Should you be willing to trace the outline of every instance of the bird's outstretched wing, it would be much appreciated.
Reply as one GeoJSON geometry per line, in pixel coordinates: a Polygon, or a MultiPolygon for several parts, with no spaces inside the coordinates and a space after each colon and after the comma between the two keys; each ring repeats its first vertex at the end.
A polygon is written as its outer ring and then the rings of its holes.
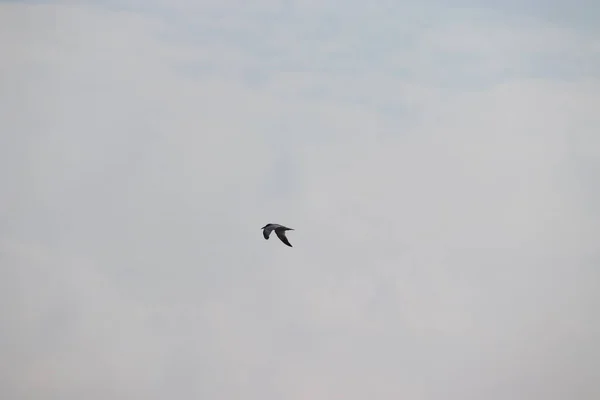
{"type": "Polygon", "coordinates": [[[288,240],[285,234],[285,231],[283,230],[276,230],[276,233],[279,239],[285,244],[290,247],[293,247],[288,240]]]}

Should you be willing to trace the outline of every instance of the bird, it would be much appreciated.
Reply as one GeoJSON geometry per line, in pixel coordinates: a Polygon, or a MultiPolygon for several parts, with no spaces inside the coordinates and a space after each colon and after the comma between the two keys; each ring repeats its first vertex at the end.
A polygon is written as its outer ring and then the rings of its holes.
{"type": "Polygon", "coordinates": [[[266,240],[268,240],[270,235],[273,230],[280,240],[289,247],[293,247],[288,240],[285,234],[285,231],[294,230],[294,229],[286,227],[282,225],[270,223],[261,228],[263,231],[263,235],[266,240]]]}

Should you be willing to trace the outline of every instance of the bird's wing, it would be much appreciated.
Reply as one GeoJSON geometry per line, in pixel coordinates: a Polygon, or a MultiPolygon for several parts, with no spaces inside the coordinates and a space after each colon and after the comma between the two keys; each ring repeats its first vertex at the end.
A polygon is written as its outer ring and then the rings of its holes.
{"type": "Polygon", "coordinates": [[[277,230],[275,231],[279,239],[285,244],[290,247],[293,247],[288,240],[285,234],[285,231],[283,230],[277,230]]]}
{"type": "Polygon", "coordinates": [[[268,228],[264,228],[266,229],[263,229],[263,235],[266,240],[268,240],[271,232],[272,230],[268,228]]]}

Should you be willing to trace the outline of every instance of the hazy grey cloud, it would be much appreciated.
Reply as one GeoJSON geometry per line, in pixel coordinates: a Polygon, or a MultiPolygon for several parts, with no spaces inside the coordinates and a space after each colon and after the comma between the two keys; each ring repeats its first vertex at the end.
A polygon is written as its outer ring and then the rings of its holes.
{"type": "Polygon", "coordinates": [[[0,301],[1,390],[4,398],[101,399],[196,397],[269,399],[394,398],[433,399],[596,399],[600,394],[597,307],[600,220],[598,216],[600,143],[598,34],[575,23],[558,24],[540,14],[496,9],[451,9],[435,2],[401,8],[385,2],[340,7],[331,2],[161,2],[76,5],[0,4],[0,39],[3,50],[0,84],[0,301]],[[262,238],[259,228],[270,221],[296,228],[289,236],[293,249],[262,238]]]}

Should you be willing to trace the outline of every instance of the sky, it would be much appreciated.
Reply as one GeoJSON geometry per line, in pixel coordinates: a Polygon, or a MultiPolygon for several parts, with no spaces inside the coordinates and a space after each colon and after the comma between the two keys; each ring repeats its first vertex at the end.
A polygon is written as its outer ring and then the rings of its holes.
{"type": "Polygon", "coordinates": [[[0,395],[6,399],[258,399],[555,400],[600,398],[600,171],[600,5],[592,1],[422,1],[240,0],[0,2],[0,359],[0,395]],[[272,237],[266,242],[259,229],[269,221],[290,226],[291,249],[272,237]]]}

